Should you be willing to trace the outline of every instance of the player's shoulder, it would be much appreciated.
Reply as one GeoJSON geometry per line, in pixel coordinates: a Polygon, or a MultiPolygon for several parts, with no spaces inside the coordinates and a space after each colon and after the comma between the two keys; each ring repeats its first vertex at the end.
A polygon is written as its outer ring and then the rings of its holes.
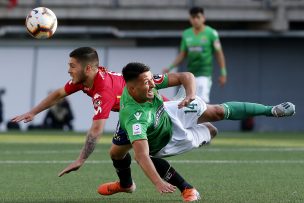
{"type": "Polygon", "coordinates": [[[217,37],[218,35],[218,33],[216,29],[208,25],[206,25],[205,28],[205,32],[206,32],[212,35],[217,37]]]}

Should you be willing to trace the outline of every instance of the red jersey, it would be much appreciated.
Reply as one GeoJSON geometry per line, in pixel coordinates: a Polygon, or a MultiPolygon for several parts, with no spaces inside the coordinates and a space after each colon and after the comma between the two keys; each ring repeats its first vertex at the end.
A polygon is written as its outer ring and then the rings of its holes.
{"type": "Polygon", "coordinates": [[[120,98],[124,88],[125,84],[122,74],[114,72],[107,71],[104,67],[99,67],[98,73],[96,74],[92,88],[85,87],[81,84],[74,84],[70,81],[66,83],[65,87],[65,92],[69,95],[78,91],[81,90],[85,93],[92,98],[92,100],[95,112],[93,120],[104,119],[108,118],[111,110],[114,111],[119,111],[119,106],[120,98]]]}

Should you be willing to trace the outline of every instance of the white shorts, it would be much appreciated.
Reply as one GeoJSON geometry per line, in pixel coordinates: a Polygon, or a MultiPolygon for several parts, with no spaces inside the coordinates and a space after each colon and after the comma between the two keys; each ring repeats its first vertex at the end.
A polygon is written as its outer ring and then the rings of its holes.
{"type": "Polygon", "coordinates": [[[212,84],[212,80],[211,77],[201,76],[199,77],[195,77],[196,81],[196,92],[197,96],[199,96],[204,102],[209,103],[210,101],[210,92],[212,84]]]}
{"type": "MultiPolygon", "coordinates": [[[[212,79],[211,77],[203,76],[198,76],[200,77],[195,77],[196,85],[196,95],[202,99],[205,103],[209,103],[210,101],[210,92],[212,84],[212,79]]],[[[183,86],[181,86],[181,87],[178,94],[180,94],[176,97],[180,97],[185,96],[185,90],[183,86]]]]}
{"type": "Polygon", "coordinates": [[[168,144],[153,156],[158,157],[163,157],[172,156],[186,152],[199,147],[202,145],[210,142],[211,138],[209,130],[204,124],[197,124],[197,120],[203,113],[206,109],[206,103],[202,101],[198,96],[189,106],[181,109],[177,108],[179,101],[172,101],[164,102],[164,106],[165,110],[171,118],[172,124],[172,135],[171,139],[168,144]]]}

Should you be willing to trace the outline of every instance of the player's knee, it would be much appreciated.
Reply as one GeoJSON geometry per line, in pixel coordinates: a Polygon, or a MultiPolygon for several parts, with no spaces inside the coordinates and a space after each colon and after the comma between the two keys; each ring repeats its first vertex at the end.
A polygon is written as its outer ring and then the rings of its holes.
{"type": "Polygon", "coordinates": [[[109,150],[109,154],[111,158],[112,159],[117,160],[120,158],[118,158],[116,153],[115,155],[115,152],[112,148],[109,150]]]}
{"type": "Polygon", "coordinates": [[[212,139],[216,136],[218,132],[217,128],[210,123],[205,123],[204,125],[208,128],[211,136],[211,140],[212,139]]]}
{"type": "Polygon", "coordinates": [[[112,160],[120,160],[124,159],[124,158],[127,153],[128,152],[126,152],[122,150],[120,150],[114,147],[111,147],[110,152],[109,150],[109,154],[112,160]]]}

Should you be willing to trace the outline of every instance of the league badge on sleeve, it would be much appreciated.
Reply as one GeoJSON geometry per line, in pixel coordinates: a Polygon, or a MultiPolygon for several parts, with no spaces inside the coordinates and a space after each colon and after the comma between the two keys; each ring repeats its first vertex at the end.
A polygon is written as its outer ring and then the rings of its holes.
{"type": "Polygon", "coordinates": [[[132,125],[133,133],[133,135],[140,135],[142,132],[141,124],[137,123],[136,123],[132,125]]]}

